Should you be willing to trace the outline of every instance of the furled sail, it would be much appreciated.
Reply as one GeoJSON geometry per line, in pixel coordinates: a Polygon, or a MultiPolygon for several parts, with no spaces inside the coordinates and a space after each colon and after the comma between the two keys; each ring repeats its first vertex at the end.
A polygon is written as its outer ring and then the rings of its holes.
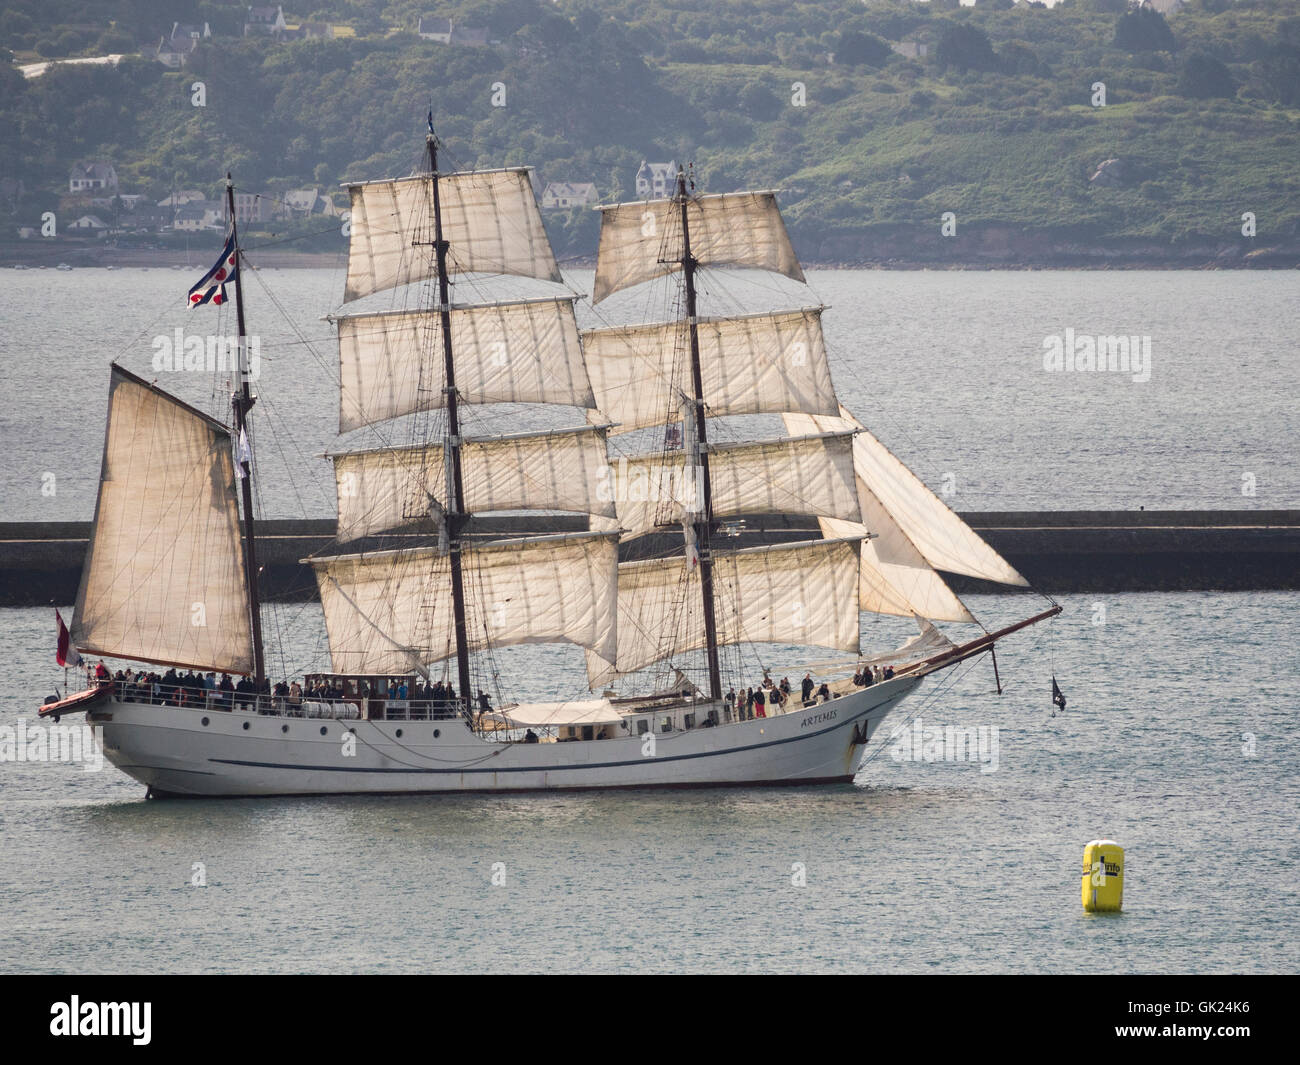
{"type": "MultiPolygon", "coordinates": [[[[714,573],[719,644],[775,642],[859,651],[858,577],[860,540],[810,541],[714,555],[714,573]]],[[[594,688],[667,658],[706,645],[698,567],[691,567],[682,557],[625,563],[618,567],[618,623],[617,658],[592,648],[587,655],[588,683],[594,688]]]]}
{"type": "MultiPolygon", "coordinates": [[[[604,427],[583,426],[572,429],[465,440],[460,449],[465,507],[470,512],[531,509],[570,511],[614,518],[616,511],[613,495],[604,488],[602,476],[607,464],[604,427]]],[[[433,512],[446,511],[446,455],[441,444],[348,452],[333,455],[338,501],[338,540],[342,542],[422,522],[433,512]]]]}
{"type": "MultiPolygon", "coordinates": [[[[511,274],[558,282],[562,280],[543,226],[528,168],[505,169],[443,174],[438,178],[444,240],[449,242],[449,273],[511,274]]],[[[344,300],[352,300],[390,288],[436,276],[432,177],[426,174],[414,177],[348,185],[351,197],[349,261],[344,300]]]]}
{"type": "MultiPolygon", "coordinates": [[[[700,265],[753,267],[778,272],[802,282],[805,277],[792,246],[773,191],[755,191],[691,197],[686,202],[692,255],[700,265]]],[[[682,246],[681,203],[669,199],[627,203],[603,208],[593,299],[597,303],[620,289],[647,281],[679,269],[682,246]]]]}
{"type": "MultiPolygon", "coordinates": [[[[477,594],[470,598],[468,642],[471,651],[516,644],[569,642],[612,658],[616,644],[617,534],[570,534],[495,542],[463,549],[463,565],[467,581],[473,581],[477,594]]],[[[448,557],[430,548],[313,558],[335,672],[370,674],[403,673],[456,654],[448,557]]]]}
{"type": "MultiPolygon", "coordinates": [[[[595,405],[574,316],[572,297],[453,307],[450,313],[458,392],[463,403],[551,403],[591,408],[595,405]]],[[[445,376],[440,313],[424,309],[337,317],[341,376],[340,433],[417,411],[445,407],[445,376]]]]}
{"type": "MultiPolygon", "coordinates": [[[[698,319],[698,333],[704,397],[712,416],[792,412],[833,415],[839,410],[830,374],[821,327],[821,307],[732,317],[698,319]]],[[[584,349],[597,409],[621,432],[681,419],[680,394],[691,392],[690,361],[686,324],[677,321],[645,325],[596,329],[583,334],[584,349]]]]}
{"type": "Polygon", "coordinates": [[[76,602],[71,641],[83,652],[139,661],[235,673],[253,671],[250,606],[244,574],[231,436],[227,427],[115,365],[111,374],[107,433],[95,518],[76,602]]]}
{"type": "MultiPolygon", "coordinates": [[[[852,431],[786,439],[710,446],[708,456],[714,518],[761,513],[795,513],[823,515],[857,521],[860,513],[853,463],[852,431]]],[[[659,453],[618,460],[607,467],[610,484],[606,492],[616,500],[620,527],[633,536],[682,520],[685,513],[702,509],[702,470],[690,468],[684,451],[659,453]]]]}

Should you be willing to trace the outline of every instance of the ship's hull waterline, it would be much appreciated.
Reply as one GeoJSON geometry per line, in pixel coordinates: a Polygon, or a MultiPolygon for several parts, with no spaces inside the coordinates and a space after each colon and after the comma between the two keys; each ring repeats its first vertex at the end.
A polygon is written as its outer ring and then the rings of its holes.
{"type": "Polygon", "coordinates": [[[101,733],[106,757],[121,770],[147,786],[154,797],[212,797],[411,793],[504,792],[585,789],[819,784],[852,781],[866,745],[890,710],[919,684],[920,677],[900,677],[826,702],[767,718],[671,732],[614,739],[549,743],[505,742],[473,734],[464,720],[384,721],[295,718],[160,706],[111,699],[88,716],[101,733]]]}

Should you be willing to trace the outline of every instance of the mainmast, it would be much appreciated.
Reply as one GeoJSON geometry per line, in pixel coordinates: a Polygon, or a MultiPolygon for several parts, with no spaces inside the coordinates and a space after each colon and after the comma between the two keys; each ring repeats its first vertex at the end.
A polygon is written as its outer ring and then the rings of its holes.
{"type": "Polygon", "coordinates": [[[265,666],[260,611],[259,586],[254,514],[253,510],[251,461],[244,456],[249,439],[246,430],[248,415],[255,402],[251,392],[242,282],[242,252],[238,241],[232,177],[228,172],[226,182],[226,200],[237,261],[234,279],[238,335],[239,386],[233,400],[236,428],[237,459],[242,469],[241,485],[245,547],[244,564],[249,606],[254,659],[254,678],[259,687],[265,679],[265,666]]]}
{"type": "Polygon", "coordinates": [[[430,122],[430,131],[426,136],[433,199],[434,239],[439,291],[439,307],[444,359],[448,438],[445,453],[447,457],[447,506],[444,518],[447,532],[460,696],[464,706],[472,712],[472,696],[460,534],[463,526],[465,512],[457,393],[451,331],[451,313],[447,263],[448,243],[443,237],[437,156],[437,141],[430,122]]]}
{"type": "Polygon", "coordinates": [[[696,262],[691,251],[685,171],[678,167],[676,198],[679,202],[683,245],[681,261],[684,273],[686,302],[685,311],[689,329],[693,392],[692,403],[696,430],[692,436],[692,461],[702,474],[703,499],[701,509],[696,512],[693,531],[699,561],[710,693],[711,700],[720,700],[722,696],[718,649],[710,536],[713,515],[711,486],[708,459],[706,421],[699,342],[695,281],[696,262]]]}

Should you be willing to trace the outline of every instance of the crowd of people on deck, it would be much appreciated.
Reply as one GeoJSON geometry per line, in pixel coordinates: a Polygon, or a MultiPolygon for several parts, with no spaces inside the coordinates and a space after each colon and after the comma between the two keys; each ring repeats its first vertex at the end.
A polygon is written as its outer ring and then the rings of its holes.
{"type": "MultiPolygon", "coordinates": [[[[724,707],[735,716],[735,720],[751,720],[783,712],[792,695],[792,686],[787,676],[777,684],[766,674],[761,684],[738,692],[734,687],[729,689],[724,698],[724,707]]],[[[806,672],[800,687],[801,706],[808,707],[840,697],[841,693],[831,691],[828,682],[819,684],[806,672]]],[[[852,682],[856,687],[867,687],[895,676],[893,666],[864,666],[853,675],[852,682]]]]}
{"type": "Polygon", "coordinates": [[[864,665],[852,678],[853,684],[858,687],[868,687],[894,677],[895,672],[892,666],[864,665]]]}
{"type": "Polygon", "coordinates": [[[93,686],[114,682],[117,695],[125,701],[149,702],[175,706],[199,706],[224,709],[255,704],[258,695],[271,695],[270,682],[264,681],[259,685],[250,678],[242,677],[234,682],[228,674],[204,673],[191,670],[179,673],[171,667],[165,673],[125,670],[111,673],[101,660],[87,678],[93,686]]]}
{"type": "MultiPolygon", "coordinates": [[[[272,686],[267,679],[259,683],[248,677],[233,678],[225,673],[168,670],[162,673],[140,670],[119,670],[112,673],[101,660],[93,668],[87,667],[87,685],[93,687],[113,683],[117,694],[123,700],[174,706],[226,710],[258,707],[268,712],[300,707],[304,703],[379,698],[416,704],[437,714],[464,713],[452,684],[405,678],[390,678],[387,689],[359,678],[353,691],[347,691],[339,678],[310,679],[303,683],[282,680],[272,686]],[[268,697],[259,703],[258,696],[268,697]]],[[[476,700],[478,713],[484,714],[493,712],[490,696],[481,690],[476,700]]]]}

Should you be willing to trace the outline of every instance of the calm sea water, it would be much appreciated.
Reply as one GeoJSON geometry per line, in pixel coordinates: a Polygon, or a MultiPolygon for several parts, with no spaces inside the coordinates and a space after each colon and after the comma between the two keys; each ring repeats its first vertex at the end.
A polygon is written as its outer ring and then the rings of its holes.
{"type": "MultiPolygon", "coordinates": [[[[1292,272],[811,272],[811,288],[730,274],[705,279],[702,311],[829,303],[825,326],[833,374],[841,400],[958,510],[1109,508],[1288,508],[1300,506],[1300,478],[1294,456],[1300,435],[1300,363],[1292,351],[1300,323],[1300,274],[1292,272]],[[1082,335],[1150,337],[1150,378],[1140,382],[1131,374],[1044,371],[1044,341],[1082,335]]],[[[203,407],[224,416],[229,401],[226,376],[152,369],[156,337],[235,333],[232,313],[186,308],[183,297],[201,267],[185,270],[0,271],[0,355],[7,401],[0,405],[0,510],[8,520],[87,520],[92,516],[111,359],[203,407]]],[[[337,354],[322,316],[336,309],[343,287],[342,266],[335,270],[273,270],[249,272],[249,329],[262,340],[256,431],[261,504],[266,517],[328,516],[334,509],[331,468],[322,458],[337,425],[337,354]]],[[[578,311],[584,326],[665,312],[639,290],[578,311]]],[[[517,414],[470,411],[470,428],[522,427],[517,414]]],[[[591,292],[591,273],[577,271],[568,277],[578,292],[591,292]]]]}
{"type": "MultiPolygon", "coordinates": [[[[855,785],[824,788],[539,796],[145,802],[142,787],[108,766],[98,774],[59,764],[0,764],[0,891],[8,901],[0,939],[0,969],[25,972],[468,971],[1286,972],[1300,967],[1300,911],[1296,895],[1300,754],[1296,726],[1300,595],[1180,593],[1106,596],[1105,625],[1095,625],[1094,599],[1072,596],[1057,623],[1008,640],[998,654],[1006,695],[996,697],[988,663],[930,682],[890,721],[999,728],[999,766],[896,761],[887,742],[875,742],[855,785]],[[1084,842],[1102,835],[1127,847],[1125,910],[1120,916],[1086,916],[1080,910],[1079,869],[1084,842]],[[1069,696],[1068,710],[1052,717],[1048,694],[1053,672],[1069,696]],[[208,886],[192,886],[195,863],[203,863],[208,886]]],[[[0,637],[8,652],[2,724],[26,717],[57,678],[48,610],[0,609],[0,637]]],[[[976,610],[1007,609],[976,597],[976,610]]]]}
{"type": "MultiPolygon", "coordinates": [[[[0,891],[9,902],[0,935],[0,970],[21,972],[580,971],[1284,972],[1300,967],[1296,808],[1300,805],[1298,595],[1188,593],[1068,597],[1062,618],[1011,638],[998,653],[1006,694],[996,697],[986,661],[930,681],[890,722],[998,728],[998,766],[896,761],[889,740],[876,740],[854,785],[833,788],[501,797],[152,802],[122,773],[61,764],[0,763],[0,891]],[[1080,912],[1079,869],[1083,843],[1101,835],[1121,841],[1128,853],[1124,915],[1091,918],[1080,912]],[[1070,700],[1054,718],[1048,694],[1055,673],[1070,700]],[[199,862],[208,885],[192,885],[199,862]]],[[[934,487],[955,486],[958,508],[1298,507],[1294,274],[824,273],[811,275],[818,297],[834,305],[826,325],[840,396],[934,487]],[[1043,339],[1065,332],[1152,336],[1151,380],[1043,371],[1043,339]],[[1254,474],[1256,495],[1242,495],[1243,473],[1254,474]]],[[[148,374],[152,338],[195,322],[179,304],[192,270],[0,273],[0,341],[8,402],[0,406],[0,511],[5,519],[87,519],[93,509],[109,358],[148,374]]],[[[319,322],[343,287],[339,271],[267,271],[248,291],[256,321],[275,321],[273,296],[294,324],[265,325],[259,463],[267,514],[329,514],[328,420],[336,402],[328,328],[319,322]]],[[[55,666],[49,609],[0,609],[7,668],[0,690],[0,727],[27,720],[63,674],[55,666]]],[[[273,610],[273,669],[297,673],[324,655],[318,608],[282,605],[273,610]]],[[[525,696],[568,691],[581,659],[565,648],[528,648],[515,657],[525,696]]],[[[158,375],[185,398],[220,411],[224,384],[205,375],[158,375]]],[[[991,623],[1027,612],[1016,600],[972,598],[991,623]]],[[[863,619],[869,646],[894,646],[898,623],[863,619]]],[[[784,286],[786,305],[808,297],[784,286]]]]}

